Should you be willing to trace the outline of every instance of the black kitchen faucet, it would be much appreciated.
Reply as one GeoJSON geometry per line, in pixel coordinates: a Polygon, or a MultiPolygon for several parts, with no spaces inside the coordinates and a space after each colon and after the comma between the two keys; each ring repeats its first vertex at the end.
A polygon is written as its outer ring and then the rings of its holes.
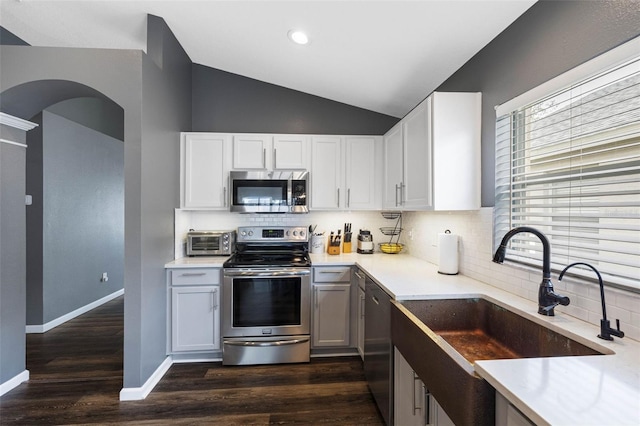
{"type": "Polygon", "coordinates": [[[507,242],[515,235],[519,233],[526,232],[534,234],[541,240],[543,247],[543,274],[542,281],[539,287],[538,296],[538,313],[547,316],[555,316],[554,307],[560,304],[565,306],[570,304],[570,300],[568,297],[559,295],[554,292],[553,286],[551,281],[550,266],[550,245],[548,240],[544,234],[534,228],[528,227],[518,227],[510,230],[503,238],[493,258],[493,261],[501,264],[505,260],[507,242]]]}
{"type": "Polygon", "coordinates": [[[613,340],[612,334],[620,338],[624,337],[624,333],[620,329],[620,322],[618,318],[616,321],[616,329],[611,328],[609,320],[607,320],[605,303],[604,284],[601,275],[597,269],[591,265],[583,262],[576,262],[565,267],[560,274],[558,280],[562,280],[563,277],[566,271],[572,267],[579,265],[591,268],[597,275],[599,282],[602,309],[603,313],[603,317],[600,322],[600,333],[598,337],[605,340],[613,340]]]}

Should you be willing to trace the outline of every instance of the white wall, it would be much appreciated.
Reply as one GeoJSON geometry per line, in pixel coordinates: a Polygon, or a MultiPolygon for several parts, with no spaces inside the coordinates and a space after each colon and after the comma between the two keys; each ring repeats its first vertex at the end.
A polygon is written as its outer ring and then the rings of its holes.
{"type": "MultiPolygon", "coordinates": [[[[461,242],[460,261],[460,273],[536,302],[538,289],[542,276],[540,269],[509,265],[507,261],[501,265],[492,262],[492,231],[493,208],[489,207],[477,211],[436,213],[432,212],[414,212],[404,213],[404,230],[402,240],[406,245],[407,253],[430,262],[437,264],[438,260],[437,234],[449,229],[452,233],[460,235],[461,242]],[[414,239],[409,238],[410,231],[414,239]]],[[[562,281],[557,281],[557,274],[552,274],[553,285],[557,292],[570,297],[571,301],[570,306],[556,306],[556,312],[562,312],[598,326],[602,317],[599,287],[597,283],[586,282],[564,276],[562,281]]],[[[625,336],[640,341],[640,294],[605,287],[607,317],[615,326],[615,319],[620,319],[621,330],[625,332],[625,336]]]]}

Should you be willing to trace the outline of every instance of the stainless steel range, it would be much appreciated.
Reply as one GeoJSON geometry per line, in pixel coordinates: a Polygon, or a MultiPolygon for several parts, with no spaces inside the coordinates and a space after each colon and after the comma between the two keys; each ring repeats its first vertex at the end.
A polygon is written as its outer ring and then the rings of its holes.
{"type": "Polygon", "coordinates": [[[287,363],[309,362],[310,348],[310,325],[311,263],[308,251],[308,230],[304,227],[239,227],[237,234],[236,251],[224,264],[223,296],[222,311],[223,364],[230,365],[287,363]]]}

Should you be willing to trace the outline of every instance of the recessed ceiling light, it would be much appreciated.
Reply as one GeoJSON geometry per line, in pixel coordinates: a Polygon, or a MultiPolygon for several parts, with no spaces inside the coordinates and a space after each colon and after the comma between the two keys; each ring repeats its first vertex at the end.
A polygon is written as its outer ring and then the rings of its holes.
{"type": "Polygon", "coordinates": [[[307,35],[303,32],[298,30],[291,30],[288,32],[288,36],[290,40],[297,44],[304,45],[309,43],[309,39],[307,35]]]}

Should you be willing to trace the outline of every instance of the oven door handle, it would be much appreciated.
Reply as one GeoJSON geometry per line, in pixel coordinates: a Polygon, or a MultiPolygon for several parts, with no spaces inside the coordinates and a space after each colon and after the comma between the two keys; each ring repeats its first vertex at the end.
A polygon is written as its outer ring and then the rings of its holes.
{"type": "Polygon", "coordinates": [[[236,346],[266,347],[275,346],[281,346],[299,344],[308,342],[311,339],[307,338],[300,339],[283,340],[271,341],[240,341],[232,340],[234,341],[225,340],[223,345],[236,346]]]}
{"type": "Polygon", "coordinates": [[[240,271],[228,270],[224,270],[224,276],[231,277],[251,277],[255,276],[270,277],[279,277],[284,276],[288,277],[307,276],[311,274],[311,270],[287,269],[279,269],[277,270],[244,270],[240,271]]]}

